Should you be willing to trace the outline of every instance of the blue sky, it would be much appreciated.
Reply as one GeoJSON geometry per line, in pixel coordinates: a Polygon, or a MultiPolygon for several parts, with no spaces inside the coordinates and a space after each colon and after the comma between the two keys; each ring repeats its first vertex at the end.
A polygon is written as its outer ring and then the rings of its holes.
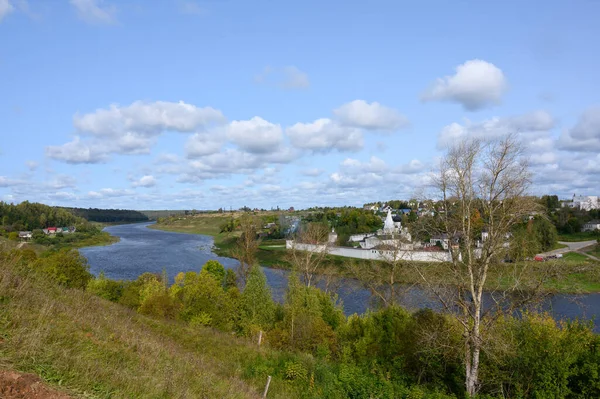
{"type": "Polygon", "coordinates": [[[0,0],[0,199],[9,202],[38,201],[53,205],[147,209],[208,209],[248,206],[262,207],[360,204],[371,201],[424,195],[429,176],[446,147],[462,137],[493,138],[516,131],[527,146],[534,177],[533,194],[600,195],[600,54],[598,48],[600,1],[421,1],[258,1],[210,0],[200,1],[82,0],[0,0]]]}

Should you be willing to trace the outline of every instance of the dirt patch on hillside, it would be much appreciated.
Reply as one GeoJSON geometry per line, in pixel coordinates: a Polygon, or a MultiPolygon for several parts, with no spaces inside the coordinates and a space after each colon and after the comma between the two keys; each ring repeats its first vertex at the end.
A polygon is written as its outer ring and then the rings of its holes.
{"type": "Polygon", "coordinates": [[[26,374],[13,371],[6,371],[0,370],[0,398],[7,399],[70,399],[73,397],[47,387],[40,378],[32,374],[26,374]]]}

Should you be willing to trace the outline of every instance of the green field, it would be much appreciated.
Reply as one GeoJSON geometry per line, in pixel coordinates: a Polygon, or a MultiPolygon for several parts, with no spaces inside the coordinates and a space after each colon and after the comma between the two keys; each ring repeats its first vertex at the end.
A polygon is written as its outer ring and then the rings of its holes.
{"type": "Polygon", "coordinates": [[[573,242],[586,241],[598,239],[600,238],[600,235],[596,232],[577,232],[579,233],[563,234],[558,234],[558,241],[573,242]]]}

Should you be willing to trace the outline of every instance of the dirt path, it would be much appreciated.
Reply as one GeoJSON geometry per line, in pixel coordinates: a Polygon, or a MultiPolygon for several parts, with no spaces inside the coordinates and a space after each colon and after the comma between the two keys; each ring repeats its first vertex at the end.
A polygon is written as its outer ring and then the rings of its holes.
{"type": "Polygon", "coordinates": [[[72,397],[48,387],[42,382],[40,378],[32,374],[26,374],[13,371],[6,371],[0,370],[0,398],[5,399],[72,399],[72,397]]]}

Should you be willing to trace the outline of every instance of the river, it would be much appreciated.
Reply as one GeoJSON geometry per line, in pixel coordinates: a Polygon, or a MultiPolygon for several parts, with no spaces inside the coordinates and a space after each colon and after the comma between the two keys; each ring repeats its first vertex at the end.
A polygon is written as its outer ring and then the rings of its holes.
{"type": "MultiPolygon", "coordinates": [[[[235,269],[239,262],[233,258],[220,257],[212,252],[213,238],[209,236],[161,231],[147,228],[150,223],[139,223],[106,227],[105,231],[120,238],[119,242],[112,245],[81,248],[80,252],[87,258],[90,265],[90,271],[95,275],[103,272],[108,278],[133,280],[145,272],[161,273],[165,269],[171,281],[178,272],[199,271],[202,265],[209,260],[217,260],[226,268],[235,269]]],[[[596,320],[600,318],[600,294],[573,295],[555,294],[544,303],[544,309],[550,312],[556,319],[581,317],[596,320]]],[[[352,279],[343,279],[339,285],[338,293],[346,314],[363,313],[369,308],[370,293],[361,287],[357,281],[352,279]]],[[[284,297],[288,271],[268,268],[263,268],[275,299],[280,300],[284,297]]],[[[411,288],[405,296],[403,305],[411,310],[426,307],[437,308],[437,303],[418,288],[411,288]]],[[[595,325],[595,332],[600,332],[600,322],[595,325]]]]}

